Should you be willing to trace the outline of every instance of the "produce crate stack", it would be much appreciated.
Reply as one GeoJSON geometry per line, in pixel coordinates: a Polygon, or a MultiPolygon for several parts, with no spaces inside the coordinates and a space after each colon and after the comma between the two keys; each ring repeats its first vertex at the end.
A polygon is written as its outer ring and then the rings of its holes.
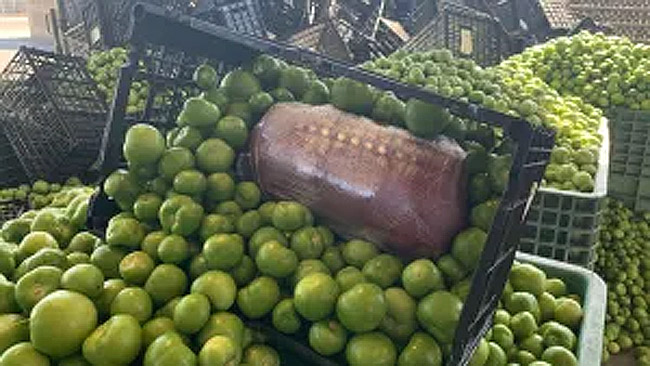
{"type": "Polygon", "coordinates": [[[597,23],[611,28],[616,35],[626,36],[636,42],[650,42],[650,1],[646,0],[568,0],[568,9],[574,16],[580,18],[589,17],[596,21],[597,23]]]}
{"type": "MultiPolygon", "coordinates": [[[[638,90],[645,90],[648,46],[634,43],[626,38],[581,32],[571,37],[559,37],[545,44],[536,46],[512,57],[509,61],[530,69],[534,74],[565,97],[579,100],[590,105],[592,110],[608,118],[611,139],[605,138],[598,142],[601,146],[592,203],[587,204],[588,196],[566,192],[556,192],[572,199],[585,201],[586,212],[579,213],[585,224],[577,227],[575,233],[568,231],[568,236],[562,233],[565,229],[560,228],[549,230],[542,225],[525,236],[528,248],[541,249],[540,243],[532,244],[536,240],[549,240],[542,238],[542,231],[547,231],[547,237],[557,237],[553,244],[570,244],[570,251],[563,250],[559,253],[569,260],[574,257],[576,263],[581,264],[581,258],[590,259],[589,254],[598,243],[596,234],[600,228],[598,217],[602,216],[603,200],[608,191],[632,205],[642,207],[647,193],[642,183],[645,176],[643,171],[645,143],[645,129],[643,121],[650,108],[650,100],[647,94],[638,90]],[[585,69],[575,62],[567,62],[566,59],[580,60],[585,64],[594,63],[594,71],[585,69]],[[591,245],[592,249],[588,251],[585,245],[591,245]],[[604,165],[609,165],[610,169],[605,169],[604,165]],[[607,154],[605,148],[610,150],[607,154]]],[[[563,225],[568,222],[576,222],[572,204],[567,203],[559,217],[548,214],[550,222],[557,220],[563,225]],[[566,221],[573,216],[574,221],[566,221]]],[[[530,217],[538,221],[544,222],[544,211],[533,208],[530,217]],[[533,216],[537,210],[539,215],[533,216]]],[[[550,172],[549,179],[557,181],[558,175],[550,172]]],[[[540,193],[539,198],[541,206],[547,200],[540,193]]],[[[591,266],[594,260],[586,260],[582,265],[591,266]]],[[[556,199],[551,201],[558,207],[560,200],[556,199]]],[[[579,141],[573,149],[584,144],[579,141]]],[[[585,141],[593,141],[593,137],[587,137],[585,141]]],[[[539,192],[547,195],[552,192],[539,192]]],[[[553,252],[548,248],[545,253],[553,252]]],[[[534,220],[529,226],[535,226],[534,220]]]]}
{"type": "Polygon", "coordinates": [[[99,143],[106,121],[107,106],[86,70],[84,59],[23,47],[21,48],[0,76],[4,83],[0,95],[0,104],[5,108],[2,117],[5,135],[22,165],[26,175],[31,181],[40,178],[54,180],[70,173],[80,174],[86,170],[96,157],[99,150],[99,143]]]}
{"type": "Polygon", "coordinates": [[[510,41],[502,26],[494,17],[466,6],[449,2],[444,2],[438,15],[417,34],[416,34],[404,45],[403,49],[409,51],[424,51],[440,47],[449,49],[457,56],[470,58],[483,66],[494,65],[500,61],[509,54],[510,41]]]}
{"type": "Polygon", "coordinates": [[[545,257],[583,266],[592,269],[596,259],[597,244],[602,212],[605,208],[608,189],[611,185],[608,181],[608,175],[610,160],[609,129],[605,119],[600,129],[601,135],[605,137],[602,142],[593,192],[589,193],[571,192],[543,187],[539,189],[531,206],[525,228],[520,244],[521,250],[545,257]]]}
{"type": "Polygon", "coordinates": [[[352,61],[352,55],[347,45],[342,38],[335,24],[335,20],[328,19],[317,24],[311,26],[295,34],[286,41],[293,45],[319,53],[328,55],[336,59],[347,61],[352,61]]]}
{"type": "MultiPolygon", "coordinates": [[[[167,17],[157,8],[140,4],[134,11],[139,15],[135,18],[130,67],[124,68],[120,78],[118,90],[111,114],[110,126],[105,134],[102,171],[108,173],[119,167],[123,141],[126,129],[124,120],[130,84],[137,75],[151,81],[162,77],[153,73],[139,73],[137,66],[140,61],[147,63],[146,55],[152,50],[163,49],[176,55],[186,54],[186,58],[207,61],[220,73],[234,69],[252,61],[259,54],[268,54],[306,68],[323,77],[348,77],[384,90],[392,90],[400,99],[416,98],[450,110],[457,115],[501,126],[506,134],[512,138],[517,145],[507,187],[487,239],[477,272],[483,275],[473,277],[473,283],[461,316],[450,359],[451,364],[465,364],[471,356],[481,337],[491,324],[490,320],[501,294],[513,260],[523,218],[533,184],[540,181],[553,144],[554,134],[545,128],[534,127],[522,120],[440,96],[368,73],[349,64],[337,62],[329,57],[260,39],[250,38],[204,22],[190,20],[184,17],[173,19],[167,17]]],[[[98,196],[94,201],[91,211],[93,222],[92,228],[100,228],[107,223],[103,220],[94,220],[112,216],[116,212],[101,212],[94,209],[99,202],[111,202],[98,196]]],[[[301,355],[310,354],[306,361],[312,364],[332,364],[310,351],[306,351],[301,355]]],[[[187,63],[182,65],[190,69],[179,74],[191,74],[196,64],[187,63]]],[[[153,115],[155,111],[145,111],[144,115],[153,115]]],[[[273,345],[274,337],[268,340],[273,345]]]]}
{"type": "Polygon", "coordinates": [[[611,155],[609,177],[609,195],[623,202],[628,207],[638,212],[650,211],[650,111],[637,111],[629,109],[615,109],[610,114],[611,148],[611,155]]]}

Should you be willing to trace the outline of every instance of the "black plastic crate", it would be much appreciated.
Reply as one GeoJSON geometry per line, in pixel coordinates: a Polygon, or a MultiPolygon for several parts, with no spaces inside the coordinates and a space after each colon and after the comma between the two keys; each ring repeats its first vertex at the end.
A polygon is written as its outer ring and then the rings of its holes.
{"type": "MultiPolygon", "coordinates": [[[[46,94],[45,97],[51,100],[57,110],[74,113],[101,113],[106,111],[106,107],[99,95],[95,84],[86,69],[85,60],[38,49],[22,46],[2,73],[0,78],[3,83],[2,95],[0,95],[0,100],[5,106],[10,108],[24,100],[28,93],[40,91],[46,94]]],[[[41,103],[44,101],[38,100],[33,103],[41,103]]],[[[73,128],[61,128],[70,131],[73,128]]]]}
{"type": "Polygon", "coordinates": [[[581,18],[589,17],[594,20],[597,24],[610,28],[614,34],[621,36],[626,36],[636,42],[642,42],[646,43],[650,42],[650,0],[568,0],[568,10],[576,17],[581,18]]]}
{"type": "MultiPolygon", "coordinates": [[[[164,15],[163,11],[154,7],[142,5],[135,8],[133,37],[130,44],[132,51],[129,64],[122,69],[116,98],[111,111],[110,123],[104,136],[102,158],[97,166],[105,176],[120,165],[121,147],[127,126],[124,120],[129,89],[134,77],[139,74],[137,65],[150,50],[164,50],[174,55],[183,54],[192,59],[206,59],[223,72],[250,62],[259,54],[265,53],[308,68],[324,77],[349,77],[384,90],[391,90],[402,99],[416,98],[447,108],[457,116],[478,120],[503,128],[505,134],[512,138],[516,146],[509,182],[488,237],[477,272],[482,275],[474,276],[471,290],[461,316],[449,365],[466,365],[482,335],[487,331],[513,261],[526,211],[531,199],[532,188],[540,181],[549,158],[555,135],[546,129],[534,127],[524,121],[477,106],[446,98],[390,80],[316,53],[233,32],[227,29],[187,17],[173,19],[164,15]]],[[[101,192],[91,203],[89,226],[95,230],[105,229],[106,219],[112,216],[111,203],[101,192]]],[[[322,359],[309,350],[304,350],[309,364],[332,365],[331,361],[322,359]]],[[[165,76],[147,74],[150,81],[165,76]]],[[[188,74],[194,65],[186,64],[188,74]]],[[[145,110],[145,114],[155,112],[145,110]]]]}
{"type": "Polygon", "coordinates": [[[436,16],[438,14],[439,4],[438,2],[423,0],[425,1],[417,1],[416,6],[413,11],[409,13],[408,18],[404,20],[408,30],[414,35],[417,34],[425,28],[436,16]]]}
{"type": "Polygon", "coordinates": [[[0,113],[0,119],[3,123],[5,136],[8,141],[29,180],[43,179],[54,180],[58,177],[59,172],[57,168],[66,163],[66,158],[74,147],[73,143],[58,131],[50,131],[36,123],[29,115],[19,116],[15,113],[2,109],[0,113]]]}
{"type": "Polygon", "coordinates": [[[503,27],[494,17],[466,6],[446,1],[441,7],[439,14],[417,34],[408,41],[403,48],[408,51],[424,51],[436,48],[446,48],[452,51],[456,56],[470,58],[483,66],[494,65],[510,54],[510,39],[503,27]]]}
{"type": "Polygon", "coordinates": [[[27,181],[28,180],[18,157],[5,133],[4,129],[5,121],[0,118],[0,186],[5,187],[16,186],[27,181]]]}
{"type": "Polygon", "coordinates": [[[558,36],[566,35],[568,28],[554,28],[549,18],[546,13],[546,7],[553,3],[559,3],[564,0],[465,0],[465,4],[473,8],[490,15],[500,22],[505,32],[508,36],[510,45],[509,50],[510,54],[520,53],[526,48],[533,45],[558,36]]]}
{"type": "Polygon", "coordinates": [[[293,6],[282,0],[262,0],[260,2],[264,23],[268,31],[279,39],[285,39],[291,36],[297,32],[310,26],[309,19],[308,9],[293,6]]]}
{"type": "Polygon", "coordinates": [[[351,56],[350,61],[358,64],[375,58],[385,56],[395,50],[389,44],[383,44],[379,43],[376,37],[380,32],[376,32],[375,36],[371,36],[359,30],[356,26],[341,18],[336,18],[332,20],[337,32],[340,36],[349,51],[351,56]]]}
{"type": "Polygon", "coordinates": [[[517,16],[523,21],[531,32],[541,40],[546,38],[541,38],[545,35],[549,35],[551,31],[550,25],[546,17],[541,4],[541,0],[509,0],[514,2],[516,5],[517,16]]]}
{"type": "MultiPolygon", "coordinates": [[[[133,6],[139,2],[144,2],[162,7],[165,11],[172,12],[191,13],[194,8],[194,2],[187,0],[87,0],[79,0],[75,7],[76,13],[70,15],[65,11],[59,13],[62,30],[62,41],[64,50],[67,54],[86,57],[94,50],[106,49],[122,45],[128,40],[133,6]]],[[[58,9],[66,9],[70,7],[65,5],[69,0],[58,0],[58,9]]]]}
{"type": "Polygon", "coordinates": [[[379,56],[388,56],[404,45],[410,37],[404,28],[403,28],[401,23],[384,18],[380,18],[376,33],[373,41],[368,44],[379,56]]]}
{"type": "Polygon", "coordinates": [[[287,43],[315,52],[328,55],[339,60],[352,61],[352,55],[346,43],[342,38],[335,24],[335,20],[328,19],[320,23],[313,25],[295,34],[288,39],[287,43]]]}
{"type": "Polygon", "coordinates": [[[70,25],[76,24],[82,22],[84,18],[82,14],[84,9],[86,8],[89,2],[94,0],[57,0],[57,10],[59,15],[59,19],[64,21],[61,25],[62,29],[68,29],[70,25]]]}
{"type": "Polygon", "coordinates": [[[424,28],[439,13],[439,9],[444,2],[453,2],[459,4],[465,4],[466,2],[462,0],[393,0],[387,4],[386,17],[400,22],[407,31],[411,34],[416,34],[424,28]]]}
{"type": "Polygon", "coordinates": [[[262,16],[268,32],[274,35],[278,39],[286,40],[297,33],[327,20],[329,16],[330,0],[308,0],[289,2],[282,0],[260,0],[262,11],[262,16]]]}
{"type": "Polygon", "coordinates": [[[379,20],[384,14],[386,0],[342,0],[333,3],[332,10],[334,17],[342,20],[349,24],[353,25],[356,31],[368,37],[373,38],[377,30],[379,20]]]}
{"type": "Polygon", "coordinates": [[[108,108],[96,85],[88,73],[83,59],[25,47],[21,47],[0,76],[3,83],[0,92],[0,103],[6,110],[4,114],[4,131],[24,169],[26,175],[31,179],[43,178],[54,179],[63,165],[78,172],[86,170],[99,151],[99,144],[106,122],[108,108]],[[88,164],[78,165],[71,164],[68,159],[73,150],[79,148],[94,152],[94,156],[87,158],[88,164]]]}
{"type": "Polygon", "coordinates": [[[101,49],[102,48],[100,43],[94,42],[91,36],[92,31],[88,31],[84,23],[79,23],[74,26],[61,33],[61,38],[60,42],[62,50],[62,53],[73,56],[88,57],[93,50],[101,49]]]}
{"type": "MultiPolygon", "coordinates": [[[[518,32],[524,30],[530,32],[541,39],[545,39],[550,33],[550,25],[545,13],[543,3],[547,0],[469,0],[468,3],[478,6],[477,9],[485,12],[499,19],[508,32],[518,32]]],[[[550,0],[552,2],[557,0],[550,0]]]]}
{"type": "Polygon", "coordinates": [[[237,0],[220,3],[216,3],[210,8],[204,11],[194,14],[198,18],[207,21],[211,23],[223,26],[236,32],[254,35],[260,37],[266,37],[267,33],[262,14],[262,7],[259,0],[237,0]]]}
{"type": "MultiPolygon", "coordinates": [[[[189,96],[200,93],[193,81],[194,68],[207,61],[205,57],[199,57],[163,46],[139,49],[131,49],[130,58],[137,57],[141,62],[137,70],[125,67],[119,72],[123,73],[127,70],[132,73],[133,80],[138,80],[146,83],[148,92],[145,109],[129,115],[124,119],[130,126],[142,120],[148,121],[163,131],[175,127],[178,114],[182,109],[185,99],[189,96]]],[[[124,87],[121,76],[115,89],[126,88],[130,89],[131,81],[124,87]]]]}
{"type": "Polygon", "coordinates": [[[549,23],[549,26],[553,29],[568,30],[574,27],[577,23],[579,19],[574,16],[575,15],[568,10],[568,0],[546,0],[541,3],[545,15],[549,23]]]}
{"type": "Polygon", "coordinates": [[[107,20],[106,14],[111,12],[120,1],[115,1],[105,2],[94,0],[78,0],[74,5],[70,5],[68,0],[57,0],[59,12],[59,20],[61,39],[60,43],[64,54],[83,57],[88,57],[93,50],[100,50],[109,46],[110,41],[103,22],[107,20]]]}

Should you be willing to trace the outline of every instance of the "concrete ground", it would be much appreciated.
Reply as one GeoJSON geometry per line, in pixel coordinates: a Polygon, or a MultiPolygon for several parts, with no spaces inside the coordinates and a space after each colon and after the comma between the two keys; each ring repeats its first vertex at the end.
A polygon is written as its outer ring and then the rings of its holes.
{"type": "Polygon", "coordinates": [[[21,45],[25,45],[41,49],[50,50],[54,48],[52,39],[46,39],[42,37],[37,39],[31,34],[29,20],[28,16],[24,14],[0,14],[0,71],[4,69],[7,64],[21,45]]]}
{"type": "Polygon", "coordinates": [[[3,69],[13,56],[19,46],[28,42],[30,38],[30,33],[28,17],[25,15],[0,15],[0,70],[3,69]]]}

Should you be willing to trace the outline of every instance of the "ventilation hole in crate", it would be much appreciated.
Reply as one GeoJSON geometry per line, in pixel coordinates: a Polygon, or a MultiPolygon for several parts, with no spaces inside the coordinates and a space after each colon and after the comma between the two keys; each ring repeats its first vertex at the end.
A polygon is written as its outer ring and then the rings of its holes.
{"type": "Polygon", "coordinates": [[[639,175],[641,172],[641,166],[636,164],[640,163],[640,159],[639,162],[634,164],[632,163],[627,165],[625,173],[631,175],[639,175]]]}
{"type": "Polygon", "coordinates": [[[621,163],[614,163],[610,165],[610,173],[623,174],[625,173],[625,166],[624,162],[619,162],[621,163]]]}
{"type": "Polygon", "coordinates": [[[549,258],[553,258],[553,253],[554,251],[552,246],[540,245],[536,248],[535,254],[536,254],[543,257],[549,258]]]}
{"type": "Polygon", "coordinates": [[[575,202],[574,198],[566,196],[565,196],[561,198],[561,209],[564,211],[569,211],[573,209],[574,202],[575,202]]]}
{"type": "MultiPolygon", "coordinates": [[[[635,144],[630,146],[630,154],[638,155],[642,155],[645,151],[645,146],[641,145],[642,146],[635,144]]],[[[645,138],[644,141],[641,143],[645,143],[645,138]]]]}
{"type": "MultiPolygon", "coordinates": [[[[614,153],[617,154],[627,155],[629,151],[629,146],[625,143],[621,143],[623,144],[615,145],[614,148],[614,153]]],[[[622,141],[628,141],[629,139],[629,135],[625,136],[620,136],[622,141]]]]}
{"type": "Polygon", "coordinates": [[[555,195],[541,195],[543,198],[543,207],[546,208],[555,209],[560,208],[560,197],[559,197],[555,195]]]}
{"type": "Polygon", "coordinates": [[[578,228],[588,230],[594,228],[596,223],[596,217],[594,216],[588,216],[582,215],[584,216],[578,216],[574,217],[572,228],[578,228]]]}
{"type": "Polygon", "coordinates": [[[536,238],[537,230],[537,226],[535,225],[525,225],[523,229],[522,237],[525,238],[530,238],[534,239],[536,238]]]}
{"type": "Polygon", "coordinates": [[[646,131],[635,131],[638,133],[633,134],[631,140],[632,143],[639,144],[645,144],[647,138],[643,133],[646,131]]]}
{"type": "Polygon", "coordinates": [[[575,210],[575,212],[588,213],[595,213],[597,210],[597,201],[590,198],[591,199],[576,199],[575,210]]]}
{"type": "Polygon", "coordinates": [[[585,232],[575,231],[571,233],[570,238],[570,245],[575,246],[589,246],[592,242],[591,238],[595,235],[591,232],[585,232]]]}
{"type": "Polygon", "coordinates": [[[541,228],[540,231],[540,241],[544,243],[553,243],[555,242],[556,230],[554,229],[545,228],[541,228]]]}
{"type": "Polygon", "coordinates": [[[554,212],[549,212],[547,211],[542,214],[542,223],[548,225],[553,225],[557,224],[558,214],[554,212]]]}
{"type": "Polygon", "coordinates": [[[634,153],[628,157],[627,162],[628,164],[633,165],[640,165],[642,164],[644,159],[643,154],[643,149],[639,151],[634,153]]]}
{"type": "Polygon", "coordinates": [[[574,250],[576,249],[569,251],[569,262],[580,265],[588,265],[592,263],[593,259],[592,260],[593,255],[592,250],[574,250]]]}
{"type": "Polygon", "coordinates": [[[571,225],[571,216],[567,214],[561,214],[560,217],[560,219],[558,223],[559,227],[565,228],[571,225]]]}

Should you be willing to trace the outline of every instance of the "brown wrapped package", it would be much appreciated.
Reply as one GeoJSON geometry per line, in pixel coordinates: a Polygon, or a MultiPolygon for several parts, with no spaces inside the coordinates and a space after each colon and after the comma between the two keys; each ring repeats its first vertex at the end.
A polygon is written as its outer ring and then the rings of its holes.
{"type": "Polygon", "coordinates": [[[453,140],[442,137],[434,141],[427,141],[412,136],[404,130],[381,126],[366,118],[342,112],[330,105],[314,106],[297,103],[279,103],[271,108],[252,132],[251,143],[252,164],[258,182],[263,190],[276,198],[296,200],[307,206],[322,220],[340,235],[349,238],[362,238],[381,245],[384,249],[405,257],[436,257],[447,251],[455,234],[466,226],[467,216],[466,186],[463,162],[466,154],[453,140]]]}

